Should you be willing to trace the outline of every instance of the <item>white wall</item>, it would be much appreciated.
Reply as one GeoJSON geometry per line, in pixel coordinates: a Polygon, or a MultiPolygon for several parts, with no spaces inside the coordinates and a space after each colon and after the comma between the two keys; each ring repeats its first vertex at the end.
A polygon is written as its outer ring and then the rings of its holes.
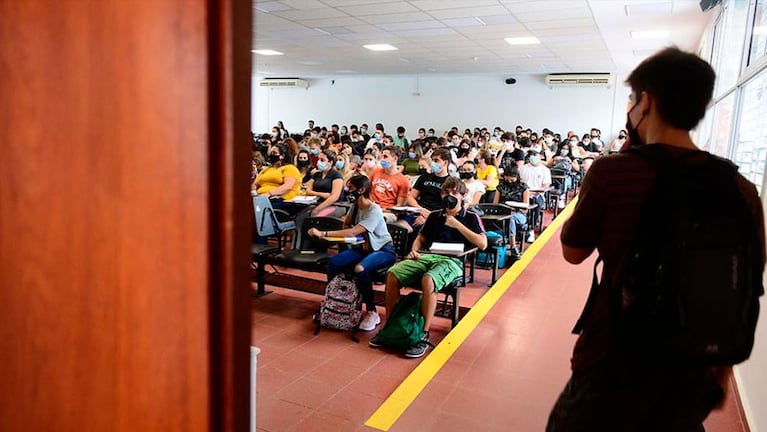
{"type": "Polygon", "coordinates": [[[620,80],[614,87],[577,87],[549,88],[544,81],[544,75],[517,76],[516,84],[506,85],[502,76],[475,76],[390,76],[358,77],[344,76],[333,78],[311,79],[309,89],[262,89],[257,86],[258,76],[254,78],[252,126],[255,132],[268,132],[278,120],[282,120],[290,132],[301,132],[306,128],[307,120],[312,119],[319,125],[367,123],[371,128],[378,122],[384,123],[387,133],[394,133],[398,125],[405,126],[408,137],[416,136],[418,127],[433,128],[440,132],[457,125],[460,129],[480,127],[512,129],[520,124],[538,131],[545,127],[564,134],[571,129],[581,134],[593,127],[600,128],[606,138],[615,134],[625,125],[625,107],[628,91],[620,80]]]}

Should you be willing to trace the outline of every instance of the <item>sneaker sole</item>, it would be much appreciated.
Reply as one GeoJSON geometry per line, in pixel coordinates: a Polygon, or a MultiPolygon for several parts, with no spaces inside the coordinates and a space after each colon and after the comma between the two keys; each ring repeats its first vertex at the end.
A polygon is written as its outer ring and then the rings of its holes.
{"type": "Polygon", "coordinates": [[[375,324],[371,327],[366,328],[366,327],[359,326],[359,330],[364,331],[371,331],[375,329],[380,323],[381,322],[380,317],[381,316],[377,316],[377,318],[375,324]]]}
{"type": "Polygon", "coordinates": [[[418,354],[410,354],[406,353],[403,355],[407,358],[419,358],[425,355],[426,351],[425,349],[424,351],[418,354]]]}

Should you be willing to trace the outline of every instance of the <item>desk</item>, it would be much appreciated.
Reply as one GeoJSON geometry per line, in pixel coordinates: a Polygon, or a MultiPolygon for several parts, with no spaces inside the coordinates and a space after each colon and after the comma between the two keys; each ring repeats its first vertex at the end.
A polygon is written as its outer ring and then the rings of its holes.
{"type": "Polygon", "coordinates": [[[420,214],[420,213],[423,209],[424,208],[405,206],[393,206],[388,209],[391,212],[395,213],[414,214],[420,214]]]}
{"type": "Polygon", "coordinates": [[[290,203],[297,205],[302,205],[307,206],[316,204],[319,200],[319,197],[313,196],[298,195],[289,200],[284,201],[290,203]]]}
{"type": "MultiPolygon", "coordinates": [[[[504,243],[513,245],[515,244],[514,240],[510,240],[510,224],[514,223],[511,214],[486,214],[480,217],[484,226],[497,226],[499,222],[501,226],[501,233],[504,243]]],[[[494,260],[492,264],[492,277],[490,285],[491,286],[497,281],[497,271],[499,259],[499,251],[498,247],[488,245],[493,248],[494,256],[494,260]]]]}
{"type": "Polygon", "coordinates": [[[532,204],[513,201],[505,201],[505,204],[516,209],[532,210],[538,207],[538,205],[536,204],[532,204]]]}

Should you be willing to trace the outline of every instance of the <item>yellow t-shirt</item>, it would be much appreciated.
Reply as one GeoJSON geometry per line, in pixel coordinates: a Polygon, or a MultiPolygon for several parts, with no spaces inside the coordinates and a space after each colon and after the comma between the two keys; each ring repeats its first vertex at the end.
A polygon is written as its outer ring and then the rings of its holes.
{"type": "Polygon", "coordinates": [[[477,179],[480,180],[484,180],[489,177],[493,177],[494,179],[491,183],[486,186],[486,191],[495,191],[497,186],[499,183],[499,177],[497,168],[493,165],[487,165],[486,169],[482,170],[479,166],[476,167],[477,179]]]}
{"type": "Polygon", "coordinates": [[[270,167],[264,168],[258,175],[255,182],[256,189],[258,194],[265,194],[283,185],[285,178],[292,177],[297,179],[292,189],[280,196],[285,200],[290,200],[299,194],[302,178],[298,169],[293,164],[287,164],[278,168],[270,167]]]}

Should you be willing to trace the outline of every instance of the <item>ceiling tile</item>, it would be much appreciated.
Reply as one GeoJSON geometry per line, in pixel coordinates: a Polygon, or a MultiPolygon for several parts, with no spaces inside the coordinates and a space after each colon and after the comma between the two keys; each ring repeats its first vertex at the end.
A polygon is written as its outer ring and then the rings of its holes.
{"type": "Polygon", "coordinates": [[[446,25],[452,27],[471,27],[480,26],[484,25],[473,17],[469,17],[467,18],[460,18],[444,19],[440,21],[446,25]]]}
{"type": "MultiPolygon", "coordinates": [[[[545,11],[557,12],[566,9],[589,9],[587,2],[584,0],[561,0],[515,1],[499,0],[508,10],[516,15],[518,13],[545,11]]],[[[615,0],[610,0],[611,2],[615,2],[615,0]]]]}
{"type": "Polygon", "coordinates": [[[448,28],[431,28],[427,29],[409,30],[394,32],[392,32],[396,35],[403,38],[419,38],[423,37],[436,36],[443,37],[457,34],[455,30],[448,28]]]}
{"type": "Polygon", "coordinates": [[[337,17],[317,19],[309,19],[300,21],[300,23],[308,27],[334,27],[359,25],[363,25],[366,23],[354,17],[346,16],[340,16],[342,17],[337,17]]]}
{"type": "Polygon", "coordinates": [[[405,22],[428,21],[433,19],[430,15],[419,11],[420,12],[376,15],[360,16],[359,18],[364,21],[373,24],[405,22]]]}
{"type": "Polygon", "coordinates": [[[328,18],[343,17],[347,15],[337,9],[327,7],[323,8],[306,10],[294,10],[274,12],[274,14],[286,19],[295,21],[317,19],[328,18]]]}
{"type": "Polygon", "coordinates": [[[283,11],[293,9],[289,6],[285,5],[278,1],[271,1],[267,2],[263,1],[255,1],[254,8],[258,11],[267,13],[272,12],[283,11]]]}
{"type": "Polygon", "coordinates": [[[506,15],[484,16],[478,17],[487,24],[485,25],[491,25],[512,24],[520,22],[513,16],[508,14],[506,15]]]}
{"type": "Polygon", "coordinates": [[[444,24],[440,22],[435,20],[429,21],[421,21],[398,23],[391,23],[381,24],[377,26],[387,31],[394,32],[408,30],[435,29],[436,28],[446,28],[444,24]]]}
{"type": "Polygon", "coordinates": [[[509,11],[499,4],[494,6],[469,7],[454,9],[449,9],[430,11],[429,14],[435,18],[441,19],[461,18],[479,16],[491,16],[508,15],[509,11]]]}
{"type": "MultiPolygon", "coordinates": [[[[467,0],[411,0],[409,3],[418,8],[426,11],[447,9],[466,8],[467,4],[467,0]]],[[[493,6],[498,4],[497,0],[471,0],[472,7],[489,6],[493,6]]]]}
{"type": "Polygon", "coordinates": [[[403,1],[399,1],[397,2],[390,2],[377,4],[339,7],[338,9],[352,16],[380,15],[389,14],[393,14],[414,12],[418,12],[418,9],[403,1]]]}
{"type": "Polygon", "coordinates": [[[327,7],[327,5],[317,0],[280,0],[280,4],[281,3],[293,9],[300,10],[318,9],[327,7]]]}

